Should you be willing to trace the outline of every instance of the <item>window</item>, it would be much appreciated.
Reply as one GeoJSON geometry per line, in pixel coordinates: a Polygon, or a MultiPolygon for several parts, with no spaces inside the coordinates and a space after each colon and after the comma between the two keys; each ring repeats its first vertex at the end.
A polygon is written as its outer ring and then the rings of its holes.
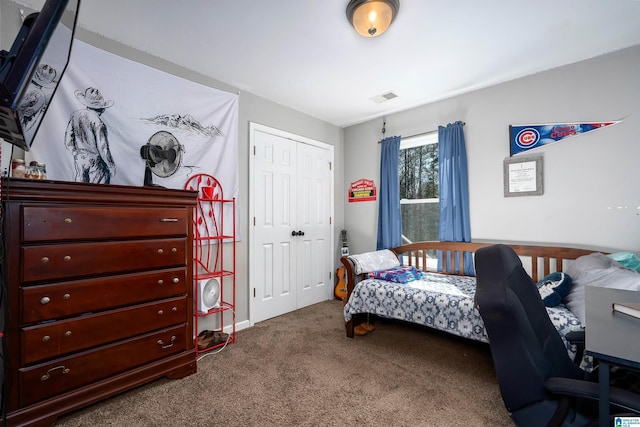
{"type": "Polygon", "coordinates": [[[400,204],[402,219],[402,233],[403,243],[430,240],[438,240],[439,208],[438,132],[426,134],[402,140],[400,146],[399,170],[400,190],[400,204]]]}

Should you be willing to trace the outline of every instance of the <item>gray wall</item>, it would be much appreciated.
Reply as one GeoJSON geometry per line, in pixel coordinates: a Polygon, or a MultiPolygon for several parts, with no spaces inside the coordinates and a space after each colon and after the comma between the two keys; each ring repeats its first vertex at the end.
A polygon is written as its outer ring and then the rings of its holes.
{"type": "MultiPolygon", "coordinates": [[[[238,160],[239,190],[238,205],[240,212],[240,233],[242,238],[237,244],[237,259],[236,322],[242,322],[249,319],[249,270],[248,261],[249,249],[248,245],[249,207],[249,121],[279,129],[308,138],[324,142],[334,146],[335,159],[334,192],[339,194],[343,185],[343,130],[340,128],[249,93],[240,91],[236,88],[193,72],[177,65],[79,28],[76,34],[77,38],[94,46],[146,65],[189,80],[228,92],[239,93],[238,138],[238,160]]],[[[2,1],[0,13],[2,49],[8,50],[19,28],[18,6],[12,2],[2,1]]],[[[342,200],[336,200],[334,221],[336,233],[333,240],[339,244],[339,233],[343,226],[343,214],[344,206],[342,200]]],[[[2,157],[7,158],[11,146],[3,144],[2,157]]],[[[22,149],[16,155],[21,156],[22,149]]]]}
{"type": "MultiPolygon", "coordinates": [[[[386,118],[386,135],[410,135],[431,130],[457,120],[466,121],[465,132],[468,156],[472,240],[529,242],[571,245],[599,249],[640,251],[640,137],[640,45],[628,49],[391,115],[386,118]],[[542,154],[544,159],[544,195],[505,198],[503,194],[503,160],[509,156],[508,125],[513,124],[530,124],[610,121],[624,119],[621,123],[534,150],[530,154],[542,154]]],[[[345,128],[345,186],[341,196],[344,200],[349,183],[360,178],[374,179],[379,185],[379,141],[381,137],[382,119],[345,128]]],[[[346,203],[345,220],[353,253],[375,249],[377,222],[377,203],[373,202],[346,203]]]]}

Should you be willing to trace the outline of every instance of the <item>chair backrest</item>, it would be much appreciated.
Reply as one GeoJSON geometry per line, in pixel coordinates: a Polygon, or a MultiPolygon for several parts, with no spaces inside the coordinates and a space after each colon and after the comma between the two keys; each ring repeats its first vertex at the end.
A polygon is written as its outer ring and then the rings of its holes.
{"type": "Polygon", "coordinates": [[[493,245],[477,249],[475,259],[477,285],[475,301],[484,323],[488,336],[494,364],[501,392],[506,407],[511,413],[527,406],[550,399],[545,390],[544,381],[551,376],[581,379],[585,375],[568,356],[564,343],[549,317],[535,284],[523,267],[520,259],[513,249],[505,245],[493,245]]]}

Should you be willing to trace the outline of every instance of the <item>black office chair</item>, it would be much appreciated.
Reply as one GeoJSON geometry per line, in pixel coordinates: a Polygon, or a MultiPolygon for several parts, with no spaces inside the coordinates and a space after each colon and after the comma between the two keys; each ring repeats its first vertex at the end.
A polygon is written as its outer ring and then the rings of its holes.
{"type": "MultiPolygon", "coordinates": [[[[586,426],[597,422],[598,383],[587,380],[584,372],[570,359],[563,341],[550,319],[534,283],[523,267],[520,259],[513,249],[505,245],[494,245],[478,249],[475,256],[477,285],[475,301],[484,323],[488,336],[495,369],[504,403],[516,425],[524,427],[555,426],[586,426]]],[[[612,412],[640,413],[640,395],[625,390],[611,387],[612,412]]]]}

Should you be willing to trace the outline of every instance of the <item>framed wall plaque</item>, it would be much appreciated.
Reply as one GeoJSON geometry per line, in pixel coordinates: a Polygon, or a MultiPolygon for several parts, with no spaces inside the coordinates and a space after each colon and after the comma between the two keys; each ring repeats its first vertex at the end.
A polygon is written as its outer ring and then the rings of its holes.
{"type": "Polygon", "coordinates": [[[536,156],[515,156],[504,159],[504,197],[524,196],[543,195],[543,158],[541,154],[536,156]]]}

